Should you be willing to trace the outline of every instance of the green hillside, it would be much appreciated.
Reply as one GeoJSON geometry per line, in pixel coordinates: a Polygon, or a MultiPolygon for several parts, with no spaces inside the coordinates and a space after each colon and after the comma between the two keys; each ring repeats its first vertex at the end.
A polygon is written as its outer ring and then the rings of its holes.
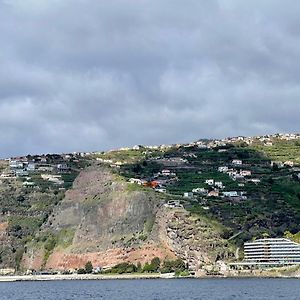
{"type": "MultiPolygon", "coordinates": [[[[224,146],[217,146],[209,148],[199,147],[197,145],[174,147],[153,157],[145,156],[139,161],[132,164],[123,164],[118,172],[128,179],[132,177],[149,181],[162,181],[161,187],[169,198],[181,199],[187,209],[202,215],[206,215],[219,221],[228,228],[228,237],[238,234],[235,239],[236,244],[240,244],[244,241],[267,234],[271,236],[281,236],[288,230],[296,234],[300,229],[300,185],[298,177],[299,170],[297,166],[300,158],[300,147],[298,141],[283,141],[273,138],[273,146],[264,146],[259,142],[255,141],[250,146],[243,143],[229,143],[224,146]],[[198,188],[205,188],[208,192],[215,189],[204,182],[208,179],[222,182],[225,188],[219,191],[219,196],[210,196],[197,193],[184,198],[184,194],[198,188]],[[241,181],[232,179],[229,175],[218,171],[220,166],[226,166],[239,172],[244,170],[251,172],[251,176],[246,176],[241,181]],[[279,167],[271,164],[272,160],[284,162],[290,160],[296,164],[292,167],[288,166],[279,167]],[[220,194],[231,191],[243,192],[244,197],[224,197],[220,194]],[[168,169],[176,175],[173,179],[168,177],[156,175],[164,169],[168,169]],[[231,161],[235,159],[242,160],[242,166],[234,166],[231,161]]],[[[136,150],[141,156],[142,150],[136,150]]],[[[117,157],[118,152],[113,153],[117,157]]]]}
{"type": "MultiPolygon", "coordinates": [[[[54,214],[55,208],[64,198],[66,193],[72,186],[80,171],[91,165],[100,167],[104,164],[106,169],[122,182],[132,182],[126,185],[126,192],[141,192],[153,195],[152,189],[159,193],[159,199],[166,202],[167,206],[177,205],[197,215],[200,219],[209,220],[222,227],[222,238],[239,247],[245,241],[264,236],[277,237],[286,235],[299,241],[300,223],[300,141],[299,136],[291,138],[279,135],[253,138],[234,138],[223,140],[203,140],[189,144],[147,147],[137,146],[132,149],[125,149],[98,153],[82,154],[31,156],[0,161],[0,241],[0,267],[12,266],[19,268],[23,255],[32,243],[41,243],[42,247],[47,247],[53,237],[45,235],[45,224],[55,218],[54,214]],[[35,168],[31,169],[33,163],[35,168]]],[[[98,181],[90,188],[95,189],[108,187],[113,183],[109,182],[102,184],[98,181]]],[[[81,185],[77,191],[80,195],[87,188],[81,185]]],[[[90,184],[95,178],[86,178],[90,184]]],[[[95,193],[93,200],[98,199],[95,193]]]]}

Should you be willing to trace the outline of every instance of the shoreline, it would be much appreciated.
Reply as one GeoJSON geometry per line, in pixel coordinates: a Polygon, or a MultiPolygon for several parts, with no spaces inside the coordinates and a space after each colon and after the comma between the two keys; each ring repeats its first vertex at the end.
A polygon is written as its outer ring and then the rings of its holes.
{"type": "Polygon", "coordinates": [[[198,276],[185,276],[179,277],[172,274],[114,274],[110,275],[88,274],[77,274],[61,275],[55,274],[57,275],[8,275],[0,276],[0,282],[10,282],[33,281],[58,281],[69,280],[67,281],[76,280],[124,280],[147,279],[252,279],[256,278],[265,279],[300,279],[300,276],[257,276],[253,275],[245,276],[198,276]]]}
{"type": "Polygon", "coordinates": [[[8,282],[31,281],[49,281],[72,280],[102,280],[117,279],[115,280],[124,279],[154,279],[171,278],[173,277],[162,276],[159,274],[122,274],[124,275],[119,274],[107,275],[108,274],[103,275],[93,274],[77,274],[61,275],[55,274],[57,275],[10,275],[0,276],[0,282],[8,282]]]}

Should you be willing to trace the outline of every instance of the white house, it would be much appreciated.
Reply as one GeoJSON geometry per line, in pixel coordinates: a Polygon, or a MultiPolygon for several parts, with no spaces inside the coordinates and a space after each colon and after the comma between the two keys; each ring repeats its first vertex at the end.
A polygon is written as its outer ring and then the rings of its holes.
{"type": "Polygon", "coordinates": [[[168,191],[164,188],[156,188],[155,191],[162,193],[166,193],[168,191]]]}
{"type": "Polygon", "coordinates": [[[141,185],[143,184],[143,180],[135,178],[131,178],[130,177],[129,182],[132,183],[136,184],[141,185]]]}
{"type": "Polygon", "coordinates": [[[208,191],[204,188],[196,188],[191,191],[194,193],[208,194],[207,193],[208,191]]]}
{"type": "Polygon", "coordinates": [[[185,198],[189,198],[193,197],[193,193],[191,192],[184,192],[183,197],[185,198]]]}
{"type": "Polygon", "coordinates": [[[242,160],[237,159],[233,159],[235,160],[232,160],[232,164],[237,165],[242,165],[242,160]]]}
{"type": "Polygon", "coordinates": [[[290,161],[285,161],[284,163],[284,167],[285,166],[293,167],[294,166],[294,162],[290,161]]]}
{"type": "Polygon", "coordinates": [[[230,177],[236,176],[235,175],[237,174],[237,170],[231,169],[226,172],[230,177]]]}
{"type": "Polygon", "coordinates": [[[67,164],[65,163],[60,163],[62,164],[57,164],[56,167],[59,171],[65,171],[69,170],[69,168],[67,164]]]}
{"type": "Polygon", "coordinates": [[[15,169],[18,168],[22,169],[24,167],[24,163],[20,161],[15,160],[11,160],[13,161],[10,161],[9,165],[11,166],[9,167],[15,169]]]}
{"type": "Polygon", "coordinates": [[[170,176],[171,172],[169,169],[163,169],[161,172],[162,175],[166,176],[170,176]]]}
{"type": "Polygon", "coordinates": [[[28,163],[27,170],[28,171],[35,171],[36,166],[35,163],[31,162],[32,163],[28,163]]]}
{"type": "Polygon", "coordinates": [[[221,172],[226,173],[228,171],[228,167],[226,166],[220,166],[219,168],[218,166],[218,171],[221,172]]]}
{"type": "Polygon", "coordinates": [[[53,167],[49,166],[40,166],[38,169],[38,171],[45,172],[52,172],[53,171],[53,167]]]}
{"type": "Polygon", "coordinates": [[[223,192],[223,196],[226,197],[237,197],[238,196],[238,192],[236,191],[226,191],[228,192],[223,192]]]}
{"type": "Polygon", "coordinates": [[[252,172],[251,174],[251,171],[247,170],[240,170],[240,175],[245,176],[251,176],[252,172]]]}
{"type": "Polygon", "coordinates": [[[134,150],[139,150],[140,148],[140,146],[138,145],[136,145],[131,148],[134,150]]]}
{"type": "Polygon", "coordinates": [[[28,176],[28,171],[27,171],[23,169],[17,169],[15,172],[16,176],[19,177],[24,176],[28,176]]]}
{"type": "Polygon", "coordinates": [[[214,185],[219,188],[222,189],[224,188],[224,186],[222,182],[220,181],[216,181],[214,185]]]}
{"type": "Polygon", "coordinates": [[[207,184],[211,186],[214,185],[214,179],[208,179],[204,182],[207,184]]]}
{"type": "Polygon", "coordinates": [[[240,174],[234,174],[232,177],[233,180],[236,181],[243,181],[244,180],[244,176],[240,174]]]}
{"type": "Polygon", "coordinates": [[[250,180],[250,181],[256,184],[260,183],[261,182],[260,179],[253,178],[251,179],[250,180]]]}
{"type": "Polygon", "coordinates": [[[179,200],[169,200],[168,202],[164,204],[165,207],[170,208],[183,208],[183,205],[181,205],[179,200]]]}
{"type": "Polygon", "coordinates": [[[34,186],[34,182],[33,182],[26,181],[21,184],[24,186],[34,186]]]}

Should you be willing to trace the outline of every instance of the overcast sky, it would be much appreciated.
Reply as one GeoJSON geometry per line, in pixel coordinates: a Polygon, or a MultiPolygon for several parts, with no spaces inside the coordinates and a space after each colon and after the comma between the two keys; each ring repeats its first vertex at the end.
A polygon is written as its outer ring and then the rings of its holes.
{"type": "Polygon", "coordinates": [[[163,144],[190,141],[203,138],[300,131],[300,1],[265,0],[184,0],[0,0],[0,157],[36,153],[102,150],[137,144],[163,144]]]}

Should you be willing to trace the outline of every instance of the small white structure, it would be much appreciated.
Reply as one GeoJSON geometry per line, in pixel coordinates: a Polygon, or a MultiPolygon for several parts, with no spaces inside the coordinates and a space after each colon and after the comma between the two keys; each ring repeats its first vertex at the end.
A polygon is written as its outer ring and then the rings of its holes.
{"type": "Polygon", "coordinates": [[[136,145],[131,148],[134,150],[139,150],[140,148],[140,146],[138,145],[136,145]]]}
{"type": "Polygon", "coordinates": [[[284,166],[293,167],[294,166],[294,162],[292,161],[285,161],[284,164],[284,166]]]}
{"type": "Polygon", "coordinates": [[[228,171],[228,167],[226,166],[220,166],[219,168],[218,166],[218,171],[224,173],[226,173],[228,171]]]}
{"type": "Polygon", "coordinates": [[[24,166],[24,163],[20,161],[16,160],[11,160],[9,163],[10,168],[15,169],[21,168],[21,170],[24,166]]]}
{"type": "Polygon", "coordinates": [[[240,170],[240,175],[243,176],[251,176],[252,175],[251,171],[247,170],[240,170]]]}
{"type": "Polygon", "coordinates": [[[130,178],[129,181],[131,183],[141,185],[143,184],[143,181],[140,179],[134,178],[130,178]]]}
{"type": "Polygon", "coordinates": [[[27,171],[33,172],[34,171],[35,171],[36,166],[35,163],[31,162],[29,164],[28,162],[27,169],[26,167],[27,171]]]}
{"type": "Polygon", "coordinates": [[[156,188],[155,191],[162,193],[166,193],[168,191],[164,188],[156,188]]]}
{"type": "Polygon", "coordinates": [[[196,189],[192,189],[193,194],[194,193],[207,194],[208,191],[204,188],[194,188],[196,189]]]}
{"type": "Polygon", "coordinates": [[[256,184],[260,183],[262,181],[259,179],[254,178],[250,179],[250,182],[252,182],[256,184]]]}
{"type": "Polygon", "coordinates": [[[40,166],[38,169],[38,171],[43,172],[52,172],[53,171],[53,167],[49,166],[40,166]]]}
{"type": "Polygon", "coordinates": [[[44,174],[41,174],[41,178],[46,181],[48,181],[58,185],[62,185],[64,182],[65,181],[61,180],[61,175],[44,174]]]}
{"type": "Polygon", "coordinates": [[[168,202],[164,204],[165,207],[170,208],[183,208],[183,205],[181,205],[179,200],[169,200],[168,202]]]}
{"type": "Polygon", "coordinates": [[[204,182],[210,186],[214,185],[214,179],[208,179],[204,182]]]}
{"type": "Polygon", "coordinates": [[[244,176],[240,174],[234,174],[232,177],[233,180],[236,181],[243,181],[244,180],[244,176]]]}
{"type": "Polygon", "coordinates": [[[231,169],[227,171],[227,173],[230,177],[234,177],[237,173],[237,171],[235,170],[231,169]]]}
{"type": "Polygon", "coordinates": [[[228,192],[223,192],[223,196],[226,197],[237,197],[238,196],[238,192],[236,191],[226,191],[228,192]]]}
{"type": "Polygon", "coordinates": [[[233,159],[235,160],[232,160],[232,164],[237,165],[242,165],[242,160],[237,159],[233,159]]]}
{"type": "Polygon", "coordinates": [[[15,173],[17,177],[28,176],[28,171],[27,171],[23,169],[17,169],[15,172],[15,173]]]}
{"type": "Polygon", "coordinates": [[[34,182],[33,182],[26,181],[21,184],[24,186],[34,186],[34,182]]]}
{"type": "Polygon", "coordinates": [[[193,193],[191,192],[184,192],[183,197],[186,198],[192,198],[193,197],[193,193]]]}
{"type": "Polygon", "coordinates": [[[216,181],[214,185],[219,188],[222,189],[224,188],[224,186],[222,182],[220,181],[216,181]]]}

